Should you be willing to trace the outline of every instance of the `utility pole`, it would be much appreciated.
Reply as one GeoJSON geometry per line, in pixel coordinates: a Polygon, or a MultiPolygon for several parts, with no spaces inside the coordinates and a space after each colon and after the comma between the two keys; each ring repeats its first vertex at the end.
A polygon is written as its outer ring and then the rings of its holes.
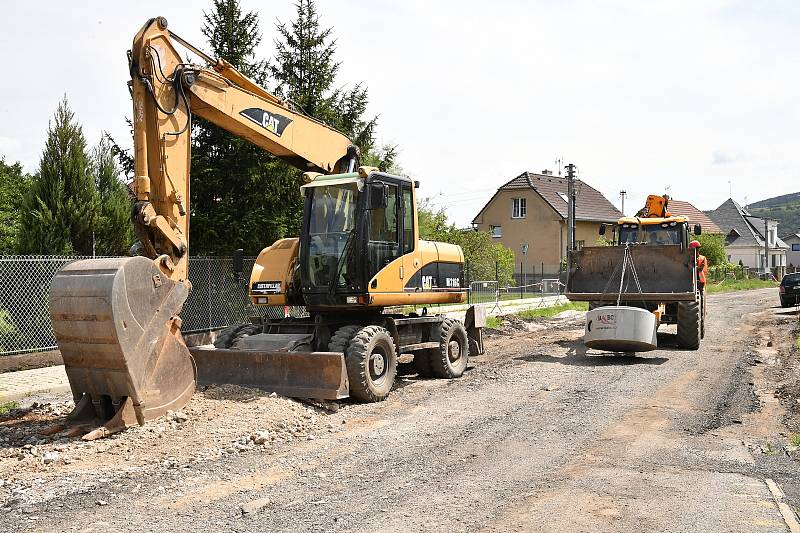
{"type": "Polygon", "coordinates": [[[624,216],[625,212],[625,200],[627,192],[625,190],[621,190],[620,192],[621,202],[621,211],[624,216]]]}
{"type": "Polygon", "coordinates": [[[765,216],[764,221],[764,268],[765,280],[769,269],[769,243],[768,224],[768,220],[765,216]]]}
{"type": "Polygon", "coordinates": [[[575,185],[576,171],[576,166],[571,163],[566,166],[567,174],[568,196],[567,239],[567,249],[569,253],[575,250],[575,215],[576,193],[575,185]]]}

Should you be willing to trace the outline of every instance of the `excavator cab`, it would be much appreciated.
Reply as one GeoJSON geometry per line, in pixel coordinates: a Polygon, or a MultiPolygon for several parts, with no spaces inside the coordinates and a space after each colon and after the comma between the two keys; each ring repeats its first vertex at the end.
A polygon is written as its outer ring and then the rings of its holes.
{"type": "Polygon", "coordinates": [[[300,247],[300,254],[303,299],[305,305],[312,307],[349,307],[358,302],[367,303],[370,281],[386,267],[417,248],[414,230],[416,216],[412,191],[413,183],[407,178],[374,171],[370,172],[356,173],[322,177],[302,187],[305,195],[305,207],[300,247]]]}

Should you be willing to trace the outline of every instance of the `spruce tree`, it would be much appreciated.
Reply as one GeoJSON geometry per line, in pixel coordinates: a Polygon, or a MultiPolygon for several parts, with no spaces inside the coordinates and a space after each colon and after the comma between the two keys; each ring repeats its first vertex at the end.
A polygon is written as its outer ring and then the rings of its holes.
{"type": "Polygon", "coordinates": [[[64,96],[49,126],[47,139],[40,161],[39,169],[32,181],[31,186],[23,201],[18,248],[20,253],[39,254],[71,254],[88,255],[92,253],[93,234],[99,215],[99,198],[95,185],[91,161],[82,131],[64,96]]]}
{"type": "Polygon", "coordinates": [[[334,88],[340,65],[335,59],[336,43],[332,36],[332,29],[322,27],[314,0],[299,0],[296,6],[296,17],[289,25],[279,22],[277,28],[280,38],[275,41],[276,56],[268,65],[271,76],[278,84],[276,91],[287,99],[301,111],[345,133],[361,149],[363,159],[372,149],[374,144],[374,132],[378,117],[366,118],[365,114],[368,103],[368,90],[361,83],[348,90],[334,88]]]}
{"type": "Polygon", "coordinates": [[[97,255],[123,255],[127,253],[132,243],[133,237],[133,232],[130,219],[131,215],[132,203],[127,187],[119,180],[120,170],[116,163],[113,146],[107,136],[104,136],[93,152],[93,163],[95,180],[100,202],[100,211],[95,231],[96,249],[97,255]]]}
{"type": "MultiPolygon", "coordinates": [[[[249,254],[255,254],[279,238],[298,232],[302,201],[299,193],[300,173],[258,147],[221,129],[207,121],[197,118],[193,130],[192,156],[191,221],[190,225],[192,253],[196,255],[226,255],[236,248],[242,248],[249,254]]],[[[204,34],[214,55],[222,58],[259,83],[264,84],[266,77],[266,64],[255,57],[255,48],[261,39],[257,13],[243,12],[238,0],[215,0],[211,11],[205,14],[204,34]]]]}

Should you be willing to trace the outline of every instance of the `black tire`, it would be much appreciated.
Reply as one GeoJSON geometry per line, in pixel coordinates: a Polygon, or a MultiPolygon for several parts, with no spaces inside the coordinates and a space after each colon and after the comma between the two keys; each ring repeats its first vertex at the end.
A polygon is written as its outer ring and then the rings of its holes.
{"type": "Polygon", "coordinates": [[[700,338],[703,339],[705,334],[706,308],[706,304],[705,299],[704,292],[701,292],[700,300],[701,308],[700,338]]]}
{"type": "Polygon", "coordinates": [[[328,351],[333,352],[346,352],[350,342],[361,327],[358,325],[351,325],[347,326],[343,326],[336,330],[328,345],[328,351]]]}
{"type": "Polygon", "coordinates": [[[678,346],[685,349],[696,350],[699,348],[701,335],[701,325],[700,304],[697,300],[692,302],[679,302],[677,313],[677,342],[678,346]]]}
{"type": "Polygon", "coordinates": [[[780,300],[781,307],[785,308],[789,307],[790,304],[789,303],[785,298],[781,297],[780,300]]]}
{"type": "Polygon", "coordinates": [[[245,336],[256,334],[261,332],[261,326],[257,324],[238,324],[236,325],[230,326],[221,331],[214,343],[214,347],[227,349],[232,347],[236,341],[245,336]]]}
{"type": "Polygon", "coordinates": [[[350,384],[350,394],[353,398],[366,402],[376,402],[384,400],[388,395],[392,387],[397,372],[397,352],[393,339],[387,330],[383,327],[372,325],[359,329],[353,337],[348,346],[345,356],[348,377],[350,384]]]}
{"type": "Polygon", "coordinates": [[[419,377],[426,378],[433,377],[433,374],[430,363],[432,350],[422,350],[424,351],[419,351],[414,354],[413,364],[419,377]]]}
{"type": "Polygon", "coordinates": [[[428,351],[431,370],[434,376],[440,378],[456,378],[461,376],[466,369],[468,361],[469,345],[467,333],[462,323],[456,320],[446,318],[436,328],[440,344],[439,349],[428,351]]]}
{"type": "Polygon", "coordinates": [[[596,301],[590,301],[588,305],[588,310],[590,311],[602,306],[605,305],[604,302],[596,301]]]}

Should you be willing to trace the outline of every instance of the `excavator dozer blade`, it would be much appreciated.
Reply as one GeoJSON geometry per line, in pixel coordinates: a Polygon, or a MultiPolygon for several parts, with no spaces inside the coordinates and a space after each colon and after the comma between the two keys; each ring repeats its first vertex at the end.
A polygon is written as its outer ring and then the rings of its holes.
{"type": "Polygon", "coordinates": [[[66,265],[54,277],[48,297],[53,328],[63,360],[76,406],[67,419],[85,427],[97,427],[82,437],[87,440],[102,437],[161,416],[168,410],[178,410],[188,402],[195,389],[196,371],[190,354],[181,336],[178,314],[188,294],[188,285],[170,279],[161,272],[152,260],[142,257],[80,260],[66,265]]]}
{"type": "Polygon", "coordinates": [[[256,388],[289,397],[333,400],[347,397],[349,393],[349,385],[343,352],[300,352],[227,349],[199,346],[189,348],[197,366],[199,384],[232,384],[256,388]]]}

